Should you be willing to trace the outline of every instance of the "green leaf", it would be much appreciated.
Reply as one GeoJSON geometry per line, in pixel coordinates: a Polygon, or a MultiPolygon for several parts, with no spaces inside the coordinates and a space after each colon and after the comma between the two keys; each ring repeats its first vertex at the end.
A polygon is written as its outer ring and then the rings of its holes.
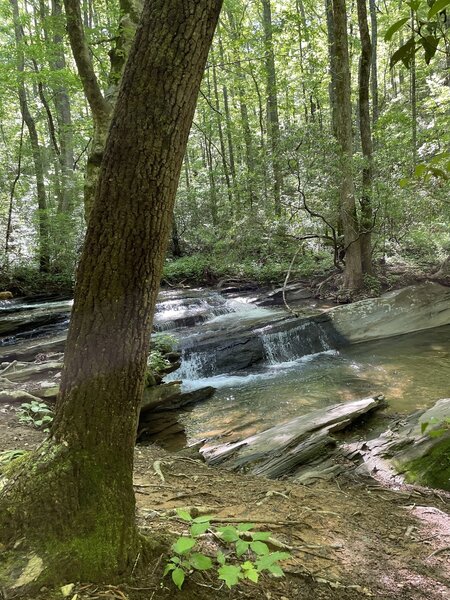
{"type": "Polygon", "coordinates": [[[433,164],[438,164],[442,161],[441,160],[450,158],[450,153],[448,152],[437,153],[431,160],[430,163],[433,164]]]}
{"type": "Polygon", "coordinates": [[[194,553],[190,558],[190,562],[193,568],[197,570],[207,570],[212,568],[212,559],[200,553],[194,553]]]}
{"type": "Polygon", "coordinates": [[[239,557],[243,555],[248,549],[250,545],[250,543],[243,540],[238,540],[236,543],[236,553],[237,557],[239,557]]]}
{"type": "Polygon", "coordinates": [[[219,580],[220,579],[224,581],[228,588],[230,588],[238,583],[241,576],[241,568],[233,565],[224,565],[218,569],[219,580]]]}
{"type": "Polygon", "coordinates": [[[255,527],[255,525],[251,523],[240,523],[239,525],[238,523],[237,530],[240,532],[245,532],[249,531],[255,527]]]}
{"type": "Polygon", "coordinates": [[[185,575],[184,571],[180,568],[176,568],[176,569],[172,571],[172,579],[176,586],[181,590],[181,588],[185,579],[185,575]]]}
{"type": "Polygon", "coordinates": [[[428,65],[436,53],[439,43],[439,39],[432,35],[420,38],[420,42],[425,50],[425,60],[428,65]]]}
{"type": "Polygon", "coordinates": [[[400,188],[404,189],[405,188],[410,184],[410,179],[408,178],[403,178],[399,180],[399,184],[400,188]]]}
{"type": "Polygon", "coordinates": [[[191,525],[190,532],[191,536],[194,537],[201,535],[206,532],[209,528],[211,523],[207,522],[205,523],[194,523],[191,525]]]}
{"type": "Polygon", "coordinates": [[[172,549],[178,554],[183,554],[187,552],[193,548],[196,544],[196,540],[192,538],[188,537],[181,537],[172,545],[172,549]]]}
{"type": "Polygon", "coordinates": [[[421,433],[423,434],[426,430],[429,424],[428,422],[422,422],[421,425],[421,433]]]}
{"type": "Polygon", "coordinates": [[[279,565],[275,564],[273,564],[268,569],[270,573],[277,577],[282,577],[284,576],[284,572],[279,565]]]}
{"type": "Polygon", "coordinates": [[[261,555],[265,555],[269,554],[270,551],[268,545],[260,541],[255,541],[250,544],[250,547],[256,554],[261,555]]]}
{"type": "Polygon", "coordinates": [[[392,55],[390,62],[390,68],[393,68],[398,62],[402,61],[407,68],[409,68],[412,58],[416,50],[414,37],[412,37],[392,55]]]}
{"type": "Polygon", "coordinates": [[[434,167],[430,167],[430,170],[433,175],[438,178],[441,179],[447,180],[448,178],[448,176],[446,172],[439,168],[434,167]]]}
{"type": "Polygon", "coordinates": [[[212,515],[203,515],[205,516],[200,516],[194,519],[193,522],[196,523],[210,523],[210,522],[213,517],[212,515]]]}
{"type": "Polygon", "coordinates": [[[450,4],[450,0],[436,0],[436,1],[430,9],[428,13],[428,19],[431,19],[440,12],[447,6],[450,4]]]}
{"type": "Polygon", "coordinates": [[[236,528],[231,526],[226,526],[228,527],[218,528],[217,530],[220,535],[220,537],[223,541],[228,542],[234,542],[238,540],[239,538],[238,532],[237,532],[236,528]]]}
{"type": "Polygon", "coordinates": [[[268,568],[278,561],[287,559],[291,557],[290,553],[282,552],[273,552],[268,555],[259,557],[257,561],[257,567],[260,571],[268,568]]]}
{"type": "Polygon", "coordinates": [[[169,572],[173,571],[176,567],[176,565],[171,562],[170,561],[165,567],[163,574],[163,576],[166,576],[169,572]]]}
{"type": "Polygon", "coordinates": [[[392,38],[395,33],[400,30],[405,23],[409,20],[409,17],[405,17],[399,20],[389,27],[385,34],[384,38],[386,42],[391,41],[392,38]]]}
{"type": "Polygon", "coordinates": [[[406,1],[406,3],[413,11],[417,11],[421,4],[422,0],[409,0],[411,1],[406,1]]]}
{"type": "Polygon", "coordinates": [[[421,177],[427,170],[427,166],[423,164],[419,164],[415,167],[415,171],[414,172],[416,177],[421,177]]]}
{"type": "Polygon", "coordinates": [[[246,570],[244,574],[246,578],[255,583],[257,583],[259,578],[259,574],[257,570],[254,568],[252,569],[246,570]]]}
{"type": "Polygon", "coordinates": [[[181,509],[176,509],[176,512],[179,517],[184,520],[189,522],[193,520],[190,514],[190,513],[185,510],[181,509]]]}
{"type": "Polygon", "coordinates": [[[270,539],[271,535],[271,533],[269,532],[255,532],[251,534],[253,541],[266,541],[270,539]]]}

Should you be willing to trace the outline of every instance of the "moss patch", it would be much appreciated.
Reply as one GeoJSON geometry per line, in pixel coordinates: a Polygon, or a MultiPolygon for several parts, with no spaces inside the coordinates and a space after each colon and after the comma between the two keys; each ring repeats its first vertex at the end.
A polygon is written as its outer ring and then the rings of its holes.
{"type": "Polygon", "coordinates": [[[450,438],[444,440],[438,445],[433,448],[426,456],[415,459],[401,466],[401,470],[404,471],[406,480],[411,483],[417,483],[423,485],[450,491],[450,438]]]}

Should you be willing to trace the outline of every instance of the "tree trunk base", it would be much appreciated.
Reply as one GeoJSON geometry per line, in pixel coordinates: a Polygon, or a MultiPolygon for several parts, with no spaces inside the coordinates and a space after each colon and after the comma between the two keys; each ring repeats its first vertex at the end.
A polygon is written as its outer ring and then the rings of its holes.
{"type": "Polygon", "coordinates": [[[130,574],[142,555],[143,541],[137,530],[134,517],[134,495],[131,481],[128,489],[121,489],[116,483],[122,477],[111,469],[105,469],[105,464],[83,451],[69,450],[66,444],[48,440],[33,453],[15,460],[8,470],[0,498],[0,588],[18,593],[43,586],[78,581],[111,583],[130,574]]]}

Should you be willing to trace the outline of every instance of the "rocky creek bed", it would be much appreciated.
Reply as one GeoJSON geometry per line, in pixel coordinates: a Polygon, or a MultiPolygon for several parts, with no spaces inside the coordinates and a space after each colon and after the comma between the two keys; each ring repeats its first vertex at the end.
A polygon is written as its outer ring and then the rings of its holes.
{"type": "MultiPolygon", "coordinates": [[[[203,456],[212,464],[221,462],[227,470],[206,467],[196,452],[171,454],[156,445],[137,446],[135,479],[140,525],[153,531],[166,530],[169,517],[171,530],[182,532],[182,524],[172,516],[174,507],[189,507],[224,520],[261,521],[293,550],[285,581],[266,579],[261,589],[244,585],[230,594],[208,579],[194,580],[182,597],[215,598],[362,598],[447,598],[450,581],[449,561],[450,521],[447,511],[450,497],[445,491],[434,491],[406,483],[400,473],[407,462],[391,461],[399,448],[411,460],[411,449],[428,448],[429,440],[448,445],[447,432],[439,442],[421,429],[419,413],[365,439],[355,432],[363,417],[383,407],[385,401],[375,396],[343,403],[328,401],[324,407],[304,407],[299,417],[279,419],[272,428],[260,424],[257,432],[224,420],[222,429],[203,445],[203,456]],[[291,478],[280,483],[253,475],[291,478]],[[350,428],[350,434],[339,433],[350,428]]],[[[232,320],[237,306],[217,295],[207,301],[201,292],[172,292],[159,308],[158,330],[181,332],[179,350],[185,360],[185,373],[194,372],[197,384],[183,389],[177,381],[180,371],[170,374],[174,381],[148,387],[143,405],[140,432],[146,439],[174,440],[174,436],[183,437],[187,414],[179,415],[189,406],[207,400],[214,392],[213,386],[204,385],[226,366],[237,377],[249,377],[243,368],[264,368],[264,363],[302,360],[302,356],[333,352],[366,338],[383,338],[450,324],[450,288],[431,283],[398,291],[384,297],[330,310],[323,306],[303,306],[303,316],[295,319],[278,308],[258,309],[252,304],[244,318],[232,320]],[[206,326],[203,332],[191,330],[193,321],[206,326]],[[207,365],[200,355],[209,355],[214,366],[207,365]],[[184,307],[189,298],[185,315],[180,314],[180,298],[184,307]],[[221,351],[225,361],[215,359],[221,351]]],[[[0,450],[34,448],[44,436],[41,432],[19,425],[16,411],[19,404],[34,398],[51,402],[57,393],[67,319],[56,305],[45,318],[45,307],[39,308],[36,321],[13,310],[18,329],[9,321],[1,350],[0,395],[0,450]],[[43,335],[34,336],[41,326],[43,335]]],[[[172,597],[173,589],[155,582],[156,568],[148,588],[155,598],[172,597]]],[[[143,591],[120,588],[130,598],[144,598],[143,591]]],[[[95,597],[96,590],[80,588],[79,599],[95,597]]],[[[437,413],[443,418],[448,407],[440,402],[437,413]]],[[[180,355],[173,352],[170,362],[175,369],[180,355]]],[[[448,461],[448,451],[438,455],[437,460],[448,461]]],[[[304,294],[298,292],[300,304],[305,302],[304,294]]],[[[209,402],[201,409],[208,412],[209,402]]]]}

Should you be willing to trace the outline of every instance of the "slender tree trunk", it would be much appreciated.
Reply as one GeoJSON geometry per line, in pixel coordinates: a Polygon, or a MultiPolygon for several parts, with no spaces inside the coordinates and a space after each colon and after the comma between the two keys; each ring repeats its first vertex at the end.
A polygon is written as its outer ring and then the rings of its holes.
{"type": "Polygon", "coordinates": [[[326,15],[327,23],[328,48],[329,64],[329,73],[330,77],[329,88],[329,98],[331,113],[331,119],[334,136],[337,137],[336,126],[337,122],[336,107],[336,87],[337,65],[335,64],[336,60],[335,35],[335,29],[333,11],[333,4],[332,0],[325,0],[326,15]]]}
{"type": "Polygon", "coordinates": [[[373,226],[372,194],[373,190],[373,149],[370,108],[370,77],[372,58],[372,47],[369,32],[367,15],[366,0],[357,0],[358,20],[361,44],[361,53],[359,71],[359,117],[361,144],[364,161],[362,176],[361,221],[361,233],[360,237],[362,269],[364,273],[373,274],[371,233],[373,226]]]}
{"type": "Polygon", "coordinates": [[[345,249],[345,265],[343,287],[351,292],[360,288],[363,283],[358,221],[354,193],[353,170],[353,150],[351,88],[349,56],[348,51],[347,18],[345,0],[333,0],[334,44],[334,64],[336,68],[336,133],[341,152],[341,166],[340,209],[345,249]]]}
{"type": "MultiPolygon", "coordinates": [[[[58,207],[58,213],[71,217],[75,204],[74,158],[74,149],[71,106],[69,95],[64,85],[58,85],[53,88],[53,100],[55,106],[60,150],[59,157],[62,187],[61,201],[58,207]]],[[[56,71],[63,71],[66,67],[66,62],[64,50],[63,37],[60,24],[62,13],[62,5],[61,0],[52,0],[52,15],[54,19],[54,31],[53,36],[54,52],[53,54],[54,58],[51,62],[51,68],[56,71]]]]}
{"type": "MultiPolygon", "coordinates": [[[[411,124],[412,146],[412,155],[413,167],[417,162],[417,85],[415,52],[412,56],[410,68],[410,92],[411,114],[411,124]]],[[[415,12],[411,9],[411,29],[414,30],[415,24],[415,12]]]]}
{"type": "Polygon", "coordinates": [[[152,320],[166,248],[171,229],[174,200],[201,79],[221,5],[220,0],[171,0],[147,0],[141,21],[125,72],[111,126],[79,268],[59,399],[50,438],[19,469],[3,490],[0,500],[0,542],[11,548],[18,539],[44,562],[38,585],[46,581],[113,581],[131,571],[139,556],[140,544],[135,523],[135,504],[132,481],[133,455],[137,422],[143,389],[152,320]]]}
{"type": "Polygon", "coordinates": [[[372,113],[372,118],[373,126],[375,126],[377,122],[379,114],[378,76],[378,32],[377,9],[375,0],[369,0],[372,42],[371,65],[371,77],[372,113]]]}
{"type": "MultiPolygon", "coordinates": [[[[91,110],[94,128],[91,145],[86,167],[84,198],[85,208],[85,217],[88,221],[102,160],[106,137],[109,127],[113,107],[115,103],[123,70],[134,36],[141,8],[141,0],[120,0],[121,17],[116,38],[116,46],[110,51],[111,65],[109,76],[109,85],[107,93],[103,95],[93,67],[90,50],[85,37],[83,22],[79,0],[63,0],[67,19],[67,29],[72,50],[84,91],[91,110]]],[[[88,22],[92,24],[92,13],[90,9],[88,22]]]]}
{"type": "Polygon", "coordinates": [[[227,158],[227,154],[223,130],[222,121],[223,116],[221,110],[218,88],[216,67],[215,65],[213,52],[211,50],[212,73],[214,100],[216,121],[221,153],[222,165],[226,186],[229,204],[229,209],[232,213],[234,212],[233,193],[230,174],[230,170],[227,158]]]}
{"type": "Polygon", "coordinates": [[[255,154],[252,133],[250,125],[248,109],[244,90],[245,86],[245,77],[236,47],[239,41],[239,32],[232,11],[227,11],[227,17],[229,22],[232,42],[234,51],[233,56],[233,61],[236,65],[237,79],[237,90],[243,135],[245,147],[245,160],[247,176],[246,181],[246,187],[250,211],[252,211],[256,201],[255,186],[255,154]]]}
{"type": "Polygon", "coordinates": [[[29,109],[25,85],[23,80],[24,66],[23,41],[23,34],[20,19],[18,4],[17,0],[10,0],[13,13],[15,35],[17,51],[17,69],[19,78],[18,89],[18,93],[21,113],[28,130],[32,152],[36,182],[36,190],[38,205],[38,225],[39,247],[39,267],[41,272],[48,272],[50,268],[49,229],[49,217],[47,207],[47,202],[44,178],[44,166],[41,148],[39,142],[35,121],[29,109]]]}
{"type": "Polygon", "coordinates": [[[265,50],[265,60],[267,84],[268,131],[271,149],[271,153],[273,176],[273,195],[275,216],[281,216],[281,199],[282,175],[280,161],[280,129],[278,109],[277,88],[277,82],[273,44],[271,4],[271,0],[261,0],[263,9],[263,23],[265,50]]]}

